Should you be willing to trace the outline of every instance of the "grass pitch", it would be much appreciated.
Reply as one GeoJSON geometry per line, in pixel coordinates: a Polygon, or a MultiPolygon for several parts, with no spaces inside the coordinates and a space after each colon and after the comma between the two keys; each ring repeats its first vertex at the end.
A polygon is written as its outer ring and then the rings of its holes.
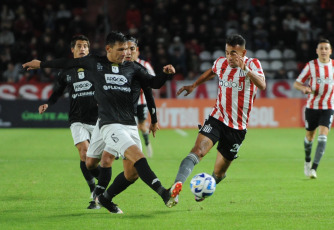
{"type": "MultiPolygon", "coordinates": [[[[334,154],[334,133],[330,133],[325,154],[318,169],[318,179],[312,180],[305,177],[303,173],[304,154],[303,147],[304,129],[249,129],[239,153],[239,157],[230,167],[227,178],[218,185],[213,196],[200,203],[196,203],[189,187],[190,176],[185,184],[180,196],[180,204],[170,209],[165,207],[160,197],[140,180],[114,199],[124,213],[123,215],[109,214],[106,209],[94,210],[87,210],[90,195],[88,187],[80,171],[78,153],[74,146],[69,129],[0,129],[0,229],[113,229],[176,229],[188,230],[206,229],[333,229],[334,225],[334,154]]],[[[162,182],[165,187],[169,187],[173,182],[181,160],[187,155],[194,143],[197,134],[197,130],[160,130],[155,139],[151,138],[155,156],[148,160],[150,165],[162,182]]],[[[201,172],[212,173],[216,152],[214,147],[210,152],[194,170],[191,176],[201,172]]],[[[121,161],[116,161],[113,166],[113,179],[122,169],[121,161]]],[[[315,140],[312,157],[316,146],[315,140]]]]}

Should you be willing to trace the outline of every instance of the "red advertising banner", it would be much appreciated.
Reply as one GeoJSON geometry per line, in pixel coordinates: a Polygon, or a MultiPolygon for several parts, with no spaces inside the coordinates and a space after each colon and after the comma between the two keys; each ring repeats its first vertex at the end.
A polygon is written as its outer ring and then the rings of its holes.
{"type": "Polygon", "coordinates": [[[3,83],[5,84],[0,84],[0,99],[11,100],[19,99],[36,100],[42,99],[43,100],[47,100],[52,93],[53,85],[49,83],[43,83],[27,84],[3,83]]]}
{"type": "MultiPolygon", "coordinates": [[[[303,127],[304,123],[303,116],[305,101],[304,99],[290,99],[282,98],[280,99],[258,99],[256,100],[250,116],[248,127],[266,128],[285,127],[303,127]]],[[[191,100],[179,99],[157,99],[156,102],[159,126],[162,128],[197,128],[198,124],[202,124],[207,117],[215,103],[215,99],[195,99],[191,100]]]]}

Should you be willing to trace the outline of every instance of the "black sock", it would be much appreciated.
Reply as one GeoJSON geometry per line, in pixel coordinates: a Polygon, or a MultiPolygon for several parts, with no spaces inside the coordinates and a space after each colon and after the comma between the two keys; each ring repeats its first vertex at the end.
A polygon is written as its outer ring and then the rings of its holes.
{"type": "Polygon", "coordinates": [[[155,174],[151,169],[147,162],[146,158],[141,158],[141,159],[136,162],[135,162],[134,166],[136,169],[140,178],[151,188],[160,195],[161,195],[164,193],[165,189],[155,174]]]}
{"type": "Polygon", "coordinates": [[[144,132],[142,133],[144,140],[146,146],[149,145],[149,133],[148,132],[144,132]]]}
{"type": "Polygon", "coordinates": [[[101,168],[99,164],[98,167],[93,169],[89,170],[92,175],[93,176],[97,179],[98,179],[100,172],[100,168],[101,168]]]}
{"type": "Polygon", "coordinates": [[[101,188],[107,189],[105,188],[107,188],[109,183],[111,179],[112,172],[111,167],[106,168],[100,167],[100,172],[98,180],[98,186],[101,188]]]}
{"type": "Polygon", "coordinates": [[[83,175],[86,181],[90,188],[90,190],[92,193],[95,187],[95,182],[94,178],[88,169],[87,170],[86,163],[84,161],[80,161],[80,167],[83,175]]]}
{"type": "Polygon", "coordinates": [[[317,163],[313,163],[311,169],[317,170],[318,164],[317,163]]]}
{"type": "Polygon", "coordinates": [[[123,191],[129,186],[134,183],[129,181],[125,178],[124,173],[125,172],[121,172],[114,180],[113,182],[104,194],[104,195],[108,200],[112,200],[113,198],[114,197],[123,191]]]}

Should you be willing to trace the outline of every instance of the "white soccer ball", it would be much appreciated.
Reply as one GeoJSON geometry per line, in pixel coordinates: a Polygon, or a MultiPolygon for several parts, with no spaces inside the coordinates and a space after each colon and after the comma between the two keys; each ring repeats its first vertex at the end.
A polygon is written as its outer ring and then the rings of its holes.
{"type": "Polygon", "coordinates": [[[191,191],[196,197],[201,198],[205,198],[211,196],[214,192],[216,188],[216,183],[214,178],[210,175],[206,173],[200,173],[196,175],[191,179],[190,186],[191,191]]]}

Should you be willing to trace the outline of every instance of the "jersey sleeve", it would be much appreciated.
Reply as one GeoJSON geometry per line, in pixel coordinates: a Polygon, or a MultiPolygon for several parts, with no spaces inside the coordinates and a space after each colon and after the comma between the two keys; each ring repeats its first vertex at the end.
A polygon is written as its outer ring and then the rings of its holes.
{"type": "Polygon", "coordinates": [[[48,61],[44,61],[40,63],[41,68],[55,68],[62,69],[79,68],[83,68],[89,70],[94,70],[94,68],[96,65],[96,60],[94,56],[92,54],[91,56],[87,56],[80,58],[73,58],[75,59],[68,58],[64,58],[56,59],[48,61]]]}
{"type": "Polygon", "coordinates": [[[172,74],[166,74],[164,73],[160,76],[154,76],[148,73],[146,69],[141,65],[137,63],[134,63],[136,69],[136,73],[135,75],[138,79],[143,87],[150,87],[155,89],[159,89],[160,88],[164,85],[167,80],[171,80],[174,75],[172,74]]]}
{"type": "Polygon", "coordinates": [[[259,75],[263,77],[265,77],[264,72],[262,68],[261,64],[259,60],[255,58],[254,58],[248,63],[250,64],[246,63],[246,64],[251,71],[252,69],[252,71],[257,73],[259,75]]]}
{"type": "Polygon", "coordinates": [[[62,72],[60,72],[59,71],[58,76],[53,88],[53,92],[49,98],[47,102],[48,105],[52,105],[56,103],[58,99],[62,96],[67,86],[66,82],[65,81],[65,77],[66,75],[62,72]]]}
{"type": "Polygon", "coordinates": [[[152,89],[148,87],[143,87],[145,88],[142,88],[144,93],[147,104],[147,106],[149,110],[151,117],[151,123],[153,124],[157,123],[157,119],[156,108],[155,101],[153,96],[152,89]]]}
{"type": "Polygon", "coordinates": [[[311,74],[310,71],[310,66],[308,62],[305,67],[304,67],[302,71],[299,75],[296,80],[298,82],[304,84],[308,78],[309,78],[311,74]]]}

